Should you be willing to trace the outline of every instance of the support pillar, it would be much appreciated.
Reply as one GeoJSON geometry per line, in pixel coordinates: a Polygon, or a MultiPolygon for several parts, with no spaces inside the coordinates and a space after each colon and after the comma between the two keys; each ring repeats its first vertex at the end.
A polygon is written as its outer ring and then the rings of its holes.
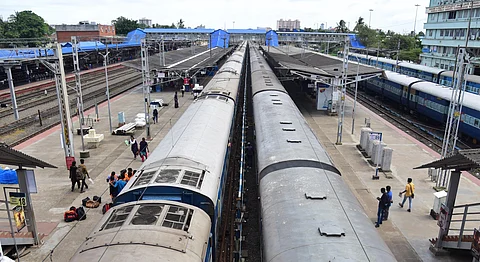
{"type": "Polygon", "coordinates": [[[15,120],[20,120],[19,115],[16,98],[15,91],[12,74],[11,70],[11,66],[6,66],[7,76],[7,80],[9,85],[11,96],[12,106],[14,114],[15,120]]]}
{"type": "MultiPolygon", "coordinates": [[[[31,199],[30,192],[28,188],[27,175],[27,170],[22,168],[16,170],[20,189],[20,192],[25,193],[26,199],[26,205],[24,208],[25,219],[28,231],[32,232],[35,244],[36,245],[40,244],[40,239],[39,239],[35,216],[32,204],[33,204],[31,199]]],[[[34,170],[30,170],[31,173],[34,170]]]]}
{"type": "Polygon", "coordinates": [[[460,181],[461,172],[457,170],[453,171],[452,171],[450,176],[450,180],[446,202],[446,205],[448,209],[447,222],[446,229],[444,230],[440,228],[437,241],[435,245],[435,249],[437,250],[442,249],[443,237],[447,235],[450,227],[450,223],[452,216],[454,206],[460,181]]]}

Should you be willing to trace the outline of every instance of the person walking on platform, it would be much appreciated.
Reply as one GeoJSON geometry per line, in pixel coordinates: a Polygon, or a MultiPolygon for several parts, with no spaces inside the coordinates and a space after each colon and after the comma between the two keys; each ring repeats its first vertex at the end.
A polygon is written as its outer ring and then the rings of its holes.
{"type": "Polygon", "coordinates": [[[183,97],[184,97],[185,89],[184,85],[181,90],[182,96],[183,97]]]}
{"type": "Polygon", "coordinates": [[[140,143],[140,156],[142,160],[143,163],[144,161],[144,160],[148,158],[148,153],[149,151],[148,144],[145,139],[146,138],[142,138],[142,141],[140,143]]]}
{"type": "Polygon", "coordinates": [[[136,140],[132,134],[130,137],[129,143],[131,146],[131,150],[134,156],[134,159],[136,159],[136,157],[138,154],[138,144],[136,140]]]}
{"type": "Polygon", "coordinates": [[[84,163],[84,159],[80,159],[80,163],[81,163],[78,167],[82,175],[81,176],[81,181],[80,179],[81,185],[81,193],[85,192],[84,191],[84,186],[87,190],[88,188],[88,186],[85,181],[87,177],[90,178],[88,171],[84,163]]]}
{"type": "Polygon", "coordinates": [[[158,123],[158,110],[155,108],[153,111],[153,120],[154,124],[158,123]]]}
{"type": "Polygon", "coordinates": [[[404,191],[400,192],[399,194],[400,198],[404,193],[404,197],[402,203],[399,203],[399,205],[402,209],[404,205],[404,204],[408,197],[409,203],[409,207],[406,211],[411,212],[412,204],[412,200],[414,197],[415,186],[414,185],[412,182],[412,178],[408,178],[407,181],[407,183],[404,191]]]}
{"type": "Polygon", "coordinates": [[[175,108],[178,108],[179,107],[178,100],[177,92],[175,90],[174,98],[174,102],[175,108]]]}
{"type": "Polygon", "coordinates": [[[384,210],[388,204],[389,203],[385,188],[381,188],[381,193],[382,193],[381,197],[377,197],[378,202],[379,200],[377,216],[377,221],[375,227],[379,227],[382,223],[384,210]]]}
{"type": "Polygon", "coordinates": [[[71,192],[73,192],[76,184],[78,185],[78,188],[80,188],[80,182],[77,178],[77,170],[76,161],[73,161],[70,167],[69,172],[69,177],[71,181],[72,185],[71,186],[71,192]]]}
{"type": "Polygon", "coordinates": [[[386,188],[386,193],[388,197],[388,203],[385,209],[384,210],[383,219],[384,221],[388,220],[389,213],[389,209],[393,202],[393,194],[389,185],[387,185],[386,188]]]}

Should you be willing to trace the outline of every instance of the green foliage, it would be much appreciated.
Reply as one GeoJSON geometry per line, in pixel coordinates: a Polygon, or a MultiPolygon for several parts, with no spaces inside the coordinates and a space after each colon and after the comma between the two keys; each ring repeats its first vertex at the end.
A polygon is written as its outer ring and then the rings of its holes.
{"type": "Polygon", "coordinates": [[[340,33],[345,33],[349,32],[349,30],[346,25],[346,22],[344,20],[340,20],[340,21],[341,22],[337,23],[337,27],[335,28],[335,32],[340,33]]]}
{"type": "Polygon", "coordinates": [[[368,47],[372,47],[378,42],[377,38],[377,34],[376,31],[369,28],[365,25],[364,24],[360,25],[357,24],[356,29],[357,27],[357,38],[364,46],[368,47]]]}
{"type": "Polygon", "coordinates": [[[20,45],[36,46],[40,44],[41,40],[42,39],[46,40],[48,36],[52,34],[55,31],[49,25],[45,23],[44,19],[31,11],[23,11],[19,12],[15,12],[15,14],[10,15],[7,21],[0,20],[0,38],[8,39],[17,38],[35,38],[40,41],[34,41],[29,40],[24,42],[24,43],[16,41],[20,45]]]}
{"type": "Polygon", "coordinates": [[[415,48],[407,50],[402,50],[399,54],[399,60],[403,60],[410,61],[417,63],[418,63],[420,59],[421,49],[419,48],[415,48]]]}
{"type": "Polygon", "coordinates": [[[174,24],[172,22],[172,25],[161,25],[157,23],[158,24],[154,24],[153,27],[154,28],[176,28],[174,24]]]}
{"type": "Polygon", "coordinates": [[[356,32],[358,32],[361,27],[365,25],[364,22],[364,18],[360,17],[359,18],[356,22],[356,25],[353,30],[356,32]]]}
{"type": "Polygon", "coordinates": [[[136,20],[129,19],[122,16],[121,16],[111,22],[113,23],[111,24],[115,25],[116,34],[119,35],[126,35],[131,31],[135,30],[135,29],[139,28],[139,25],[136,20]]]}
{"type": "Polygon", "coordinates": [[[181,18],[177,23],[177,28],[181,29],[185,28],[184,22],[181,18]]]}

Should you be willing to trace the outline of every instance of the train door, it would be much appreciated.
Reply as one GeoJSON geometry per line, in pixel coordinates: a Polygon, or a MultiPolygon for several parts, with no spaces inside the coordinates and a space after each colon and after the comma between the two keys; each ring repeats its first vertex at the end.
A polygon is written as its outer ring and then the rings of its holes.
{"type": "Polygon", "coordinates": [[[401,104],[405,111],[407,109],[408,99],[408,86],[402,86],[401,100],[401,104]]]}
{"type": "Polygon", "coordinates": [[[417,90],[410,88],[409,97],[409,110],[410,114],[414,114],[416,112],[417,98],[417,90]]]}

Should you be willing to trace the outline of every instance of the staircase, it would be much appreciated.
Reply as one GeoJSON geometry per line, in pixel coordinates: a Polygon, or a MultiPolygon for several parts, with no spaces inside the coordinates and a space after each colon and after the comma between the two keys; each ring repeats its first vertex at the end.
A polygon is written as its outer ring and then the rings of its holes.
{"type": "MultiPolygon", "coordinates": [[[[460,205],[454,207],[450,223],[450,227],[447,235],[443,237],[442,247],[448,249],[453,249],[472,250],[472,244],[474,241],[474,230],[480,227],[480,203],[475,203],[473,204],[460,205]]],[[[439,238],[433,238],[429,240],[432,245],[436,244],[439,238]]]]}

